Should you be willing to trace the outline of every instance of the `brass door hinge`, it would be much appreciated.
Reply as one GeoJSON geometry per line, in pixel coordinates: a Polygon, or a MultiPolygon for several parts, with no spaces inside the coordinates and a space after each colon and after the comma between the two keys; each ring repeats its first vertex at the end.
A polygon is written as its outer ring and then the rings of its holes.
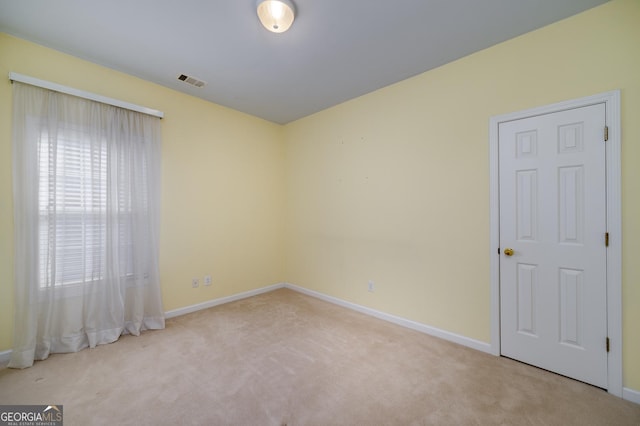
{"type": "Polygon", "coordinates": [[[608,141],[609,137],[608,132],[609,134],[608,126],[605,126],[604,129],[604,140],[605,142],[608,141]]]}
{"type": "Polygon", "coordinates": [[[605,246],[608,247],[609,245],[609,234],[607,231],[605,234],[605,246]]]}
{"type": "Polygon", "coordinates": [[[607,353],[610,352],[610,340],[607,336],[606,341],[606,351],[607,353]]]}

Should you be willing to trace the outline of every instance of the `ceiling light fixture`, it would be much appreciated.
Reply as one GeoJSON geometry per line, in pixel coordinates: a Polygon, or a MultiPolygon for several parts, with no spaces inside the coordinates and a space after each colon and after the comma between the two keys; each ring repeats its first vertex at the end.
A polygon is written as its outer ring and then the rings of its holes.
{"type": "Polygon", "coordinates": [[[257,0],[257,13],[260,20],[264,27],[268,30],[275,33],[281,33],[287,31],[293,23],[295,16],[295,8],[293,3],[288,0],[257,0]]]}

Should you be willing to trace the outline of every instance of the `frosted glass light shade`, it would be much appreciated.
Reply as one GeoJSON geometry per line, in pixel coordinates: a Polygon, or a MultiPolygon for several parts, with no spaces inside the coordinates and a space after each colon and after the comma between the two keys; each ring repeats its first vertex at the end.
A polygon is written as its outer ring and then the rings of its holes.
{"type": "Polygon", "coordinates": [[[281,33],[287,31],[293,23],[295,16],[295,9],[293,3],[288,0],[257,0],[257,13],[261,22],[266,29],[275,33],[281,33]]]}

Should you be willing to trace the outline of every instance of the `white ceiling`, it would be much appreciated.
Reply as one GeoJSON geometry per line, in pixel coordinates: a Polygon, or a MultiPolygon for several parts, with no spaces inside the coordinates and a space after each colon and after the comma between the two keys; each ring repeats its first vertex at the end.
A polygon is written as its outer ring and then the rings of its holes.
{"type": "Polygon", "coordinates": [[[286,123],[415,75],[606,2],[599,0],[293,0],[297,8],[297,17],[291,29],[283,34],[268,33],[257,19],[254,0],[0,0],[0,31],[241,111],[278,123],[286,123]],[[176,79],[179,74],[187,74],[208,82],[204,88],[195,88],[176,79]]]}

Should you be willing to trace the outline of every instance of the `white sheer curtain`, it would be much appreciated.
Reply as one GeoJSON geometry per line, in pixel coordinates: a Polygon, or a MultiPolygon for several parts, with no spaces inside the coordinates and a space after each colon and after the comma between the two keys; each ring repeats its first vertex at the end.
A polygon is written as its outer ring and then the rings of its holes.
{"type": "Polygon", "coordinates": [[[13,170],[15,246],[15,301],[14,347],[9,367],[21,368],[31,366],[35,360],[46,359],[50,353],[72,352],[117,340],[124,333],[138,335],[142,330],[165,328],[159,281],[158,253],[160,174],[160,129],[159,118],[25,84],[13,82],[13,170]]]}

